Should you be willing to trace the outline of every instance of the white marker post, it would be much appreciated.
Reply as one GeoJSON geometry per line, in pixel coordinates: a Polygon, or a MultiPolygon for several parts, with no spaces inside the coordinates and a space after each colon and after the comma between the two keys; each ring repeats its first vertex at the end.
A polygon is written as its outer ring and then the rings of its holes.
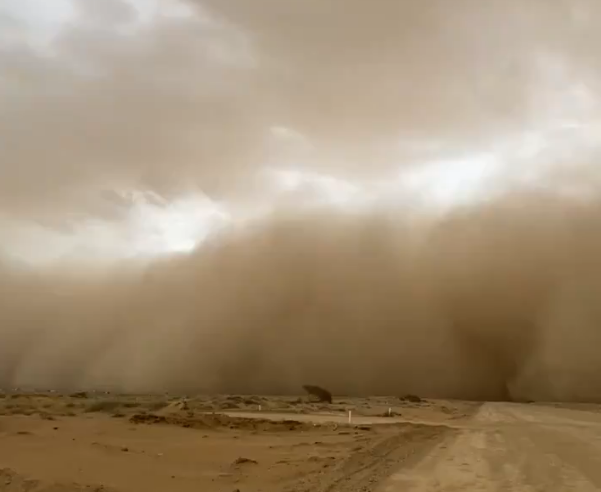
{"type": "Polygon", "coordinates": [[[391,407],[389,407],[388,414],[389,417],[391,417],[392,411],[391,407]]]}
{"type": "Polygon", "coordinates": [[[348,412],[348,423],[351,424],[352,420],[352,412],[350,409],[348,412]]]}

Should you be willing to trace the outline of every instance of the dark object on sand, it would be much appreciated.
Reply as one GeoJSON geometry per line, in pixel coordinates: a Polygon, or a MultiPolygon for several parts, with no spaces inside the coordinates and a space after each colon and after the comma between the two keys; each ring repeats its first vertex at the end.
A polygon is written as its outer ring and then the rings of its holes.
{"type": "Polygon", "coordinates": [[[332,396],[330,392],[318,386],[308,385],[303,385],[303,389],[308,393],[313,396],[317,398],[319,402],[323,402],[332,403],[332,396]]]}
{"type": "Polygon", "coordinates": [[[410,394],[398,398],[402,401],[414,403],[421,403],[424,401],[418,396],[410,394]]]}
{"type": "Polygon", "coordinates": [[[72,398],[78,398],[83,399],[88,398],[88,394],[85,392],[75,392],[77,393],[73,393],[69,396],[72,398]]]}
{"type": "Polygon", "coordinates": [[[247,458],[241,457],[239,457],[239,458],[235,460],[234,465],[252,464],[255,465],[259,463],[255,460],[247,458]]]}

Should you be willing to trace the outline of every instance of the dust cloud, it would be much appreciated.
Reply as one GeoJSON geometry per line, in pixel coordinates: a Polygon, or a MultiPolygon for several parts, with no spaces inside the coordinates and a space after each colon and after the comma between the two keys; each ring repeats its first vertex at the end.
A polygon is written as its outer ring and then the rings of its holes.
{"type": "MultiPolygon", "coordinates": [[[[97,388],[131,391],[297,393],[303,384],[320,384],[339,394],[406,394],[477,399],[601,400],[600,311],[601,183],[595,170],[598,76],[594,2],[530,3],[527,9],[515,2],[401,2],[315,1],[237,0],[165,2],[173,8],[155,11],[143,2],[88,2],[72,1],[68,19],[41,40],[10,10],[0,12],[4,32],[0,54],[0,239],[13,250],[0,256],[0,386],[34,386],[60,389],[97,388]],[[129,237],[122,225],[131,205],[118,190],[153,190],[159,207],[194,188],[229,210],[262,210],[251,219],[235,221],[213,232],[192,251],[162,256],[103,259],[64,256],[42,264],[14,254],[14,249],[27,249],[29,258],[51,247],[49,237],[71,237],[86,220],[114,224],[115,237],[129,237]],[[478,169],[495,169],[480,198],[432,210],[412,202],[410,188],[388,189],[387,199],[308,207],[315,189],[282,195],[264,183],[264,172],[294,169],[358,183],[390,183],[404,173],[436,165],[463,184],[467,154],[478,169]],[[34,228],[53,236],[24,234],[34,228]]],[[[451,193],[456,201],[467,192],[460,187],[451,193]]]]}

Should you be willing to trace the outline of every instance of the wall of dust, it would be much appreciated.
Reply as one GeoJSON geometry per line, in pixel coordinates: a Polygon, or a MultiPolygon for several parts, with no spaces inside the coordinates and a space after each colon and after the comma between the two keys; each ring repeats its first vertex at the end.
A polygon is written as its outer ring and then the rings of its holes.
{"type": "MultiPolygon", "coordinates": [[[[600,262],[599,101],[601,82],[598,19],[601,3],[591,0],[562,2],[503,0],[376,0],[171,0],[147,2],[65,0],[60,14],[51,9],[38,16],[7,3],[0,14],[0,386],[35,386],[62,389],[102,387],[125,391],[299,393],[303,384],[322,385],[339,394],[404,394],[485,399],[601,399],[600,262]],[[109,261],[85,254],[89,242],[110,248],[108,238],[135,250],[129,221],[135,196],[150,196],[159,210],[192,191],[227,210],[268,211],[262,219],[223,228],[193,252],[159,259],[109,261]],[[384,198],[373,192],[373,206],[305,207],[338,178],[349,196],[388,189],[384,198]],[[78,253],[35,268],[24,260],[51,250],[51,240],[88,236],[78,253]],[[426,211],[441,190],[452,188],[458,201],[473,181],[483,182],[471,206],[454,206],[436,218],[426,211]],[[264,182],[289,171],[326,178],[297,190],[264,182]],[[111,224],[111,235],[100,235],[98,225],[111,224]],[[444,175],[442,186],[428,186],[444,175]]],[[[164,239],[149,233],[145,243],[164,239]]]]}
{"type": "Polygon", "coordinates": [[[0,378],[4,387],[28,385],[64,389],[99,387],[130,391],[197,391],[250,393],[298,393],[301,384],[318,383],[342,394],[403,394],[484,399],[525,398],[568,399],[601,399],[597,348],[600,339],[598,302],[599,278],[598,248],[601,238],[598,203],[578,204],[543,193],[515,194],[483,207],[461,210],[435,222],[414,222],[401,214],[385,215],[372,212],[352,217],[338,213],[288,213],[271,217],[249,229],[224,231],[194,253],[143,265],[131,265],[102,271],[58,269],[35,272],[5,268],[2,276],[0,304],[0,378]]]}

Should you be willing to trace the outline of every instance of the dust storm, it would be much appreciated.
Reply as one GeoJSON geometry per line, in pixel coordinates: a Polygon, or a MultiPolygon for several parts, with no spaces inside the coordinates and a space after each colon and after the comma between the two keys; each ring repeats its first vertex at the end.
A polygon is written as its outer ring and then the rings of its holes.
{"type": "Polygon", "coordinates": [[[443,223],[425,226],[406,225],[402,217],[367,216],[350,220],[334,213],[275,218],[250,230],[223,232],[196,252],[139,266],[127,266],[101,274],[67,270],[27,272],[5,268],[2,285],[2,376],[4,385],[34,385],[60,388],[105,387],[133,391],[193,391],[251,393],[292,393],[307,381],[318,381],[339,393],[378,394],[417,393],[425,395],[470,398],[506,398],[506,383],[517,398],[596,398],[598,329],[596,245],[601,237],[597,222],[598,206],[568,207],[563,200],[511,196],[509,208],[498,204],[448,217],[443,223]]]}
{"type": "MultiPolygon", "coordinates": [[[[551,9],[537,1],[524,13],[516,2],[450,3],[387,2],[329,2],[343,10],[325,8],[323,2],[240,2],[236,0],[181,2],[175,11],[148,13],[127,2],[113,0],[98,10],[73,1],[72,18],[49,39],[21,42],[28,31],[6,13],[0,20],[10,27],[1,55],[0,188],[0,240],[18,249],[25,243],[11,240],[18,231],[31,225],[68,238],[87,219],[119,224],[129,205],[107,198],[114,189],[151,189],[167,201],[194,187],[215,201],[244,211],[256,206],[269,209],[252,220],[219,228],[191,251],[158,257],[70,260],[68,256],[40,265],[3,254],[0,265],[0,385],[63,389],[102,388],[134,392],[297,393],[303,384],[320,384],[339,394],[406,394],[473,399],[601,400],[601,363],[599,359],[601,208],[594,141],[597,76],[594,45],[583,41],[594,32],[575,7],[551,9]],[[296,166],[304,171],[344,177],[357,182],[389,179],[398,172],[444,161],[447,174],[462,176],[458,155],[494,155],[503,171],[483,198],[432,214],[411,203],[401,189],[388,200],[371,202],[358,210],[337,206],[305,207],[312,191],[282,198],[259,179],[263,169],[296,166]],[[499,17],[512,26],[512,35],[497,27],[499,17]],[[309,38],[296,25],[313,27],[309,38]],[[283,23],[268,21],[277,14],[283,23]]],[[[578,8],[599,9],[591,2],[579,1],[578,8]]],[[[38,251],[52,246],[37,238],[38,251]]]]}

